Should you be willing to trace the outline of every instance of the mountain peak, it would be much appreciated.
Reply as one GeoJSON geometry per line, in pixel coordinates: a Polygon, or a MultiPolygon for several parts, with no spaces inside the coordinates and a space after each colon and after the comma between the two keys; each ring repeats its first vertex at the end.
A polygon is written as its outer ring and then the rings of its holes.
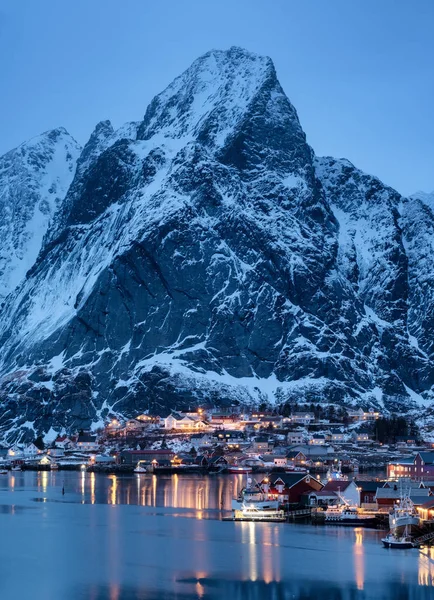
{"type": "Polygon", "coordinates": [[[213,128],[211,139],[216,145],[222,145],[226,135],[240,119],[261,88],[267,80],[277,81],[274,66],[270,58],[257,55],[237,47],[232,47],[228,50],[212,50],[195,60],[189,68],[172,82],[165,90],[154,98],[147,110],[138,134],[139,139],[148,139],[157,134],[172,138],[193,137],[197,136],[205,123],[218,110],[218,123],[213,128]]]}

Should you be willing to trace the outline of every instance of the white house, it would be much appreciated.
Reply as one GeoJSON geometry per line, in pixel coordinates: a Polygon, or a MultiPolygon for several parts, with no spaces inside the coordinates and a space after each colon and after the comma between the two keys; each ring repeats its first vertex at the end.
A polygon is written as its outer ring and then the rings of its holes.
{"type": "Polygon", "coordinates": [[[33,457],[41,453],[41,451],[36,447],[34,443],[31,443],[24,447],[23,452],[24,456],[27,457],[33,457]]]}
{"type": "Polygon", "coordinates": [[[17,444],[15,444],[9,448],[7,454],[8,458],[22,458],[24,455],[23,449],[17,444]]]}
{"type": "Polygon", "coordinates": [[[65,435],[61,436],[59,436],[55,439],[54,443],[56,447],[64,450],[67,449],[72,448],[74,444],[73,443],[71,439],[65,435]]]}
{"type": "Polygon", "coordinates": [[[76,445],[78,450],[91,451],[96,451],[99,446],[97,442],[96,437],[88,434],[82,434],[78,436],[76,445]]]}
{"type": "Polygon", "coordinates": [[[325,445],[326,441],[325,435],[321,434],[313,434],[311,440],[310,438],[309,444],[314,445],[325,445]]]}
{"type": "Polygon", "coordinates": [[[367,412],[360,408],[356,410],[348,410],[348,416],[351,420],[356,421],[370,421],[375,420],[381,417],[381,413],[372,409],[367,412]]]}
{"type": "Polygon", "coordinates": [[[323,489],[324,492],[334,492],[341,498],[342,502],[347,504],[350,506],[360,506],[360,491],[357,485],[354,480],[349,481],[341,480],[332,480],[327,482],[323,489]]]}
{"type": "Polygon", "coordinates": [[[208,424],[199,418],[199,414],[197,419],[187,415],[180,413],[172,412],[168,417],[164,419],[164,428],[167,430],[184,430],[193,431],[204,430],[208,429],[208,424]]]}
{"type": "Polygon", "coordinates": [[[126,422],[126,430],[130,432],[138,432],[148,428],[149,426],[150,421],[148,421],[132,418],[133,419],[128,419],[126,422]]]}
{"type": "Polygon", "coordinates": [[[63,457],[65,454],[65,452],[63,448],[50,448],[47,452],[50,456],[51,457],[56,458],[63,457]]]}
{"type": "Polygon", "coordinates": [[[289,432],[287,435],[287,443],[290,445],[299,444],[303,444],[304,440],[304,436],[303,432],[289,432]]]}
{"type": "Polygon", "coordinates": [[[352,440],[358,442],[367,442],[371,441],[370,434],[367,432],[353,432],[351,435],[352,440]]]}
{"type": "Polygon", "coordinates": [[[305,412],[296,412],[291,415],[291,419],[292,423],[297,423],[306,426],[310,425],[315,419],[315,417],[313,413],[305,412]]]}

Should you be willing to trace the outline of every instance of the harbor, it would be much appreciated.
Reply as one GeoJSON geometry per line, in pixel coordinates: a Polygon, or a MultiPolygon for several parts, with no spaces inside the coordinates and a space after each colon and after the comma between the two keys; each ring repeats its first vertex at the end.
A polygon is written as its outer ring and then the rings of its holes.
{"type": "MultiPolygon", "coordinates": [[[[35,489],[43,493],[52,486],[62,491],[62,499],[76,499],[83,504],[105,502],[112,504],[132,504],[150,507],[160,505],[197,511],[197,518],[211,518],[223,521],[256,522],[271,522],[284,526],[315,526],[331,532],[339,528],[378,530],[380,534],[379,545],[384,538],[388,547],[400,547],[399,541],[408,542],[408,548],[429,547],[434,543],[434,521],[421,511],[417,509],[401,489],[399,503],[393,503],[391,508],[366,508],[350,501],[352,488],[356,485],[353,480],[344,479],[327,482],[323,488],[342,487],[343,491],[337,494],[327,489],[318,496],[324,498],[334,498],[334,504],[310,505],[311,493],[299,493],[314,479],[306,473],[291,474],[292,482],[298,479],[292,494],[298,486],[298,502],[281,502],[285,490],[281,483],[284,474],[274,473],[260,479],[248,474],[218,474],[210,476],[195,473],[173,474],[137,473],[105,474],[87,470],[73,471],[48,471],[14,470],[0,476],[0,490],[6,488],[13,491],[21,484],[31,481],[35,483],[35,489]],[[280,498],[274,494],[276,484],[280,486],[280,498]],[[101,486],[105,488],[106,496],[101,495],[101,486]]],[[[376,481],[377,485],[389,485],[388,481],[376,481]]],[[[365,484],[373,483],[366,479],[365,484]]]]}
{"type": "Polygon", "coordinates": [[[170,599],[173,593],[190,599],[230,597],[236,600],[251,600],[290,593],[295,600],[312,597],[370,600],[382,599],[427,600],[434,589],[434,547],[396,551],[383,549],[381,539],[387,531],[357,527],[317,526],[300,519],[282,522],[221,522],[222,516],[230,516],[232,500],[238,496],[245,482],[245,476],[223,475],[208,477],[193,475],[106,475],[98,473],[66,471],[48,472],[21,471],[0,478],[0,518],[3,537],[9,541],[0,547],[0,564],[10,565],[10,576],[2,582],[3,597],[13,600],[35,596],[71,600],[82,597],[106,600],[130,598],[157,598],[153,591],[158,589],[170,599]],[[142,558],[147,547],[152,547],[152,561],[142,558]],[[43,581],[33,577],[37,571],[47,573],[43,581]],[[26,578],[17,576],[17,565],[26,578]],[[86,555],[80,550],[87,547],[86,555]]]}
{"type": "Polygon", "coordinates": [[[370,529],[380,531],[379,545],[389,550],[415,550],[433,545],[434,536],[434,453],[427,442],[416,441],[411,437],[383,447],[382,443],[359,431],[360,423],[370,423],[371,431],[375,431],[378,423],[383,427],[390,423],[378,413],[359,409],[346,416],[352,420],[336,434],[330,423],[319,423],[315,413],[294,411],[288,417],[257,410],[220,412],[200,407],[185,413],[173,412],[163,419],[157,415],[141,415],[126,421],[113,417],[96,433],[80,431],[73,435],[54,435],[28,443],[14,443],[0,448],[0,483],[10,484],[35,477],[37,482],[61,482],[62,498],[70,498],[69,482],[78,476],[82,490],[82,503],[90,502],[84,491],[91,485],[90,503],[96,503],[96,482],[108,482],[110,486],[110,504],[118,504],[117,490],[128,489],[128,503],[146,507],[157,506],[155,493],[160,487],[186,491],[198,497],[184,507],[200,506],[199,518],[212,518],[227,523],[272,523],[280,527],[321,527],[332,536],[335,529],[370,529]],[[219,492],[208,507],[211,490],[218,488],[219,492]],[[373,455],[377,457],[375,469],[370,468],[373,455]]]}

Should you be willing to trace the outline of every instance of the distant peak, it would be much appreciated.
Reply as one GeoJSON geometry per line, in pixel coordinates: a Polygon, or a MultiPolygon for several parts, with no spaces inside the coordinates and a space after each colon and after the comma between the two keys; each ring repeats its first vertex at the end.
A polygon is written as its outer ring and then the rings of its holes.
{"type": "Polygon", "coordinates": [[[65,128],[60,127],[50,130],[48,130],[24,142],[7,152],[1,157],[8,161],[17,158],[21,160],[25,157],[29,156],[38,157],[45,156],[45,160],[50,160],[50,156],[54,152],[57,145],[60,144],[69,150],[75,155],[82,150],[77,141],[71,136],[65,128]]]}
{"type": "Polygon", "coordinates": [[[56,142],[62,138],[68,138],[76,143],[74,139],[64,127],[58,127],[44,132],[38,136],[32,138],[24,144],[31,144],[31,145],[39,143],[47,139],[51,142],[56,142]]]}
{"type": "Polygon", "coordinates": [[[110,135],[112,135],[114,131],[113,127],[110,121],[111,120],[101,120],[96,126],[91,136],[110,135]]]}

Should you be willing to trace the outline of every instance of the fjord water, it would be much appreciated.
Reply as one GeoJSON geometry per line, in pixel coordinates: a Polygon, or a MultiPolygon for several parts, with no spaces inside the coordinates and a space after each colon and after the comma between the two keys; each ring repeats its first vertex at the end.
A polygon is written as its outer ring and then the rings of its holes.
{"type": "Polygon", "coordinates": [[[434,596],[434,549],[397,551],[382,549],[380,541],[382,532],[372,530],[291,524],[221,522],[220,518],[230,506],[230,500],[243,484],[242,476],[218,476],[214,477],[133,475],[121,476],[71,472],[19,472],[0,476],[0,599],[7,600],[127,600],[226,598],[230,600],[292,599],[297,600],[315,598],[339,600],[425,600],[434,596]]]}

